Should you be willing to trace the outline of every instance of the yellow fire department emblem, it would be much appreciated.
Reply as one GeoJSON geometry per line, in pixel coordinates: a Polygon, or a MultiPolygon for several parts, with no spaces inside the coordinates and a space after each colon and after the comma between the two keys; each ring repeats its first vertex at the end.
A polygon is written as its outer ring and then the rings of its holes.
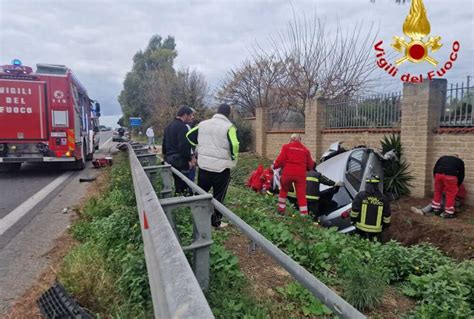
{"type": "Polygon", "coordinates": [[[422,0],[412,0],[409,13],[403,25],[403,33],[410,38],[410,42],[405,41],[404,37],[393,36],[393,40],[392,47],[399,52],[404,52],[405,56],[404,56],[394,62],[398,65],[408,60],[413,63],[418,63],[426,61],[435,66],[439,63],[427,54],[430,52],[436,52],[443,45],[438,41],[442,40],[440,36],[430,37],[426,42],[422,40],[430,33],[430,24],[428,20],[425,8],[422,0]]]}

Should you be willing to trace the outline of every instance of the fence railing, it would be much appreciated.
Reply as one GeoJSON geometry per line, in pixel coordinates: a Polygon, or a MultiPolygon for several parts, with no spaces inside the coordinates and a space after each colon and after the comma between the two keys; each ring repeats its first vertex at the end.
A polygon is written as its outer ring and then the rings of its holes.
{"type": "Polygon", "coordinates": [[[338,98],[333,100],[329,100],[326,105],[325,120],[325,128],[391,128],[400,126],[401,112],[401,93],[384,94],[366,97],[356,97],[338,98]]]}
{"type": "Polygon", "coordinates": [[[266,111],[267,113],[267,127],[268,131],[274,131],[297,130],[305,130],[305,118],[303,112],[299,111],[282,108],[271,108],[266,111]]]}
{"type": "MultiPolygon", "coordinates": [[[[210,316],[207,303],[202,300],[202,293],[195,290],[200,286],[206,288],[209,281],[209,245],[212,244],[210,233],[210,217],[214,209],[218,210],[225,217],[256,245],[266,253],[277,263],[290,273],[294,278],[337,315],[343,318],[366,318],[365,316],[315,277],[221,203],[214,199],[206,192],[180,172],[168,164],[162,165],[156,165],[157,156],[153,154],[148,154],[147,148],[137,145],[130,148],[130,158],[139,214],[141,219],[143,239],[148,241],[145,245],[145,253],[152,292],[155,307],[163,307],[168,313],[176,313],[176,307],[181,302],[188,301],[184,308],[192,307],[192,311],[204,311],[197,316],[189,314],[177,317],[182,318],[189,318],[193,317],[206,318],[210,316]],[[193,211],[193,243],[181,249],[194,251],[193,266],[198,281],[189,279],[190,269],[182,251],[178,253],[179,237],[171,213],[172,209],[183,205],[200,202],[193,206],[197,211],[193,211]],[[196,195],[187,197],[171,197],[173,180],[172,174],[183,180],[196,195]],[[152,186],[156,181],[158,173],[161,177],[162,186],[160,192],[164,199],[159,200],[152,186]],[[147,230],[143,225],[144,215],[147,219],[147,230]],[[144,167],[137,168],[139,161],[144,167]],[[173,261],[167,261],[166,258],[173,258],[173,261]],[[208,201],[212,206],[205,205],[208,201]],[[161,304],[171,302],[171,305],[161,304]],[[163,230],[166,234],[159,234],[163,230]],[[190,297],[197,293],[197,297],[190,297]],[[180,300],[171,300],[174,297],[180,300]],[[144,184],[146,188],[142,189],[144,184]]],[[[171,316],[162,316],[166,318],[171,316]]]]}
{"type": "Polygon", "coordinates": [[[449,85],[446,91],[446,102],[442,107],[440,121],[440,127],[470,127],[474,126],[473,103],[474,105],[474,87],[470,82],[470,78],[468,75],[466,83],[458,83],[449,85]]]}

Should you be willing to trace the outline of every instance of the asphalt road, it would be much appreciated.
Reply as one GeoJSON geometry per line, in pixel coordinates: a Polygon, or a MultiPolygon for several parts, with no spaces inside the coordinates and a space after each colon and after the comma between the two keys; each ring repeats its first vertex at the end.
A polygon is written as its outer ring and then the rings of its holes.
{"type": "MultiPolygon", "coordinates": [[[[12,173],[0,173],[0,220],[6,216],[17,207],[30,198],[65,172],[65,170],[60,169],[58,163],[29,163],[27,164],[23,164],[20,171],[12,173]]],[[[100,132],[100,145],[102,146],[106,141],[112,137],[112,131],[100,132]]]]}
{"type": "MultiPolygon", "coordinates": [[[[85,170],[79,171],[63,171],[52,165],[26,165],[20,172],[13,174],[0,174],[0,314],[0,318],[8,317],[7,313],[13,302],[32,286],[36,282],[40,272],[48,268],[49,258],[48,253],[55,245],[55,241],[69,226],[74,216],[69,210],[77,205],[93,184],[79,182],[80,178],[97,176],[99,170],[94,169],[89,162],[85,170]],[[66,207],[68,213],[63,213],[66,207]]],[[[103,132],[101,136],[101,148],[96,156],[103,156],[108,153],[115,143],[108,143],[104,145],[112,136],[112,132],[103,132]]]]}

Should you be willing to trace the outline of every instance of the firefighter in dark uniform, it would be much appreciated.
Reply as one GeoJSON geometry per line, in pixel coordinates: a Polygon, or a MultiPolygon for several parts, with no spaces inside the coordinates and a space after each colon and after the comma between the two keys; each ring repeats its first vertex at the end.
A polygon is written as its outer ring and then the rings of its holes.
{"type": "MultiPolygon", "coordinates": [[[[314,169],[307,172],[306,179],[306,197],[308,205],[308,209],[311,214],[316,218],[322,215],[324,211],[324,205],[326,201],[331,199],[334,194],[339,188],[333,188],[320,192],[320,184],[339,187],[345,184],[342,182],[335,182],[316,170],[314,169]]],[[[296,203],[296,195],[294,191],[294,187],[293,185],[288,193],[288,197],[292,203],[296,203]]]]}
{"type": "Polygon", "coordinates": [[[366,190],[358,193],[354,199],[352,205],[352,209],[350,215],[353,222],[356,228],[356,233],[362,237],[371,240],[374,238],[381,242],[381,235],[383,230],[389,227],[391,218],[391,214],[390,205],[388,201],[380,191],[379,188],[380,178],[374,175],[366,181],[366,190]]]}

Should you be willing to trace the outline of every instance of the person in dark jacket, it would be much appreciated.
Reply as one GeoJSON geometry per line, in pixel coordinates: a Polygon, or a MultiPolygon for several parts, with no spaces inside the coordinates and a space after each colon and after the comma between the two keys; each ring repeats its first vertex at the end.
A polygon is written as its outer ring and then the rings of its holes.
{"type": "MultiPolygon", "coordinates": [[[[186,124],[192,123],[194,118],[193,109],[187,106],[183,106],[178,110],[176,118],[172,120],[164,130],[162,147],[162,151],[165,161],[186,175],[188,175],[190,170],[195,166],[195,162],[192,157],[192,153],[191,146],[187,140],[186,135],[189,129],[186,124]]],[[[175,185],[175,193],[180,194],[186,193],[188,189],[187,185],[178,177],[173,174],[175,185]]]]}
{"type": "Polygon", "coordinates": [[[309,211],[314,214],[315,217],[319,217],[324,213],[324,209],[332,198],[334,194],[339,188],[345,184],[342,181],[336,182],[330,179],[315,169],[307,172],[306,183],[306,189],[307,187],[306,195],[309,211]],[[323,191],[320,190],[320,184],[331,186],[336,186],[323,191]]]}
{"type": "MultiPolygon", "coordinates": [[[[306,177],[306,196],[308,207],[308,211],[316,218],[323,214],[328,203],[332,198],[339,188],[337,188],[344,185],[343,181],[337,182],[330,179],[315,169],[314,169],[307,172],[306,177]],[[332,187],[329,189],[322,191],[320,189],[320,184],[331,186],[336,186],[336,188],[332,187]]],[[[288,198],[291,203],[296,204],[297,202],[295,189],[293,184],[288,192],[288,198]]]]}
{"type": "Polygon", "coordinates": [[[446,200],[444,212],[440,216],[444,218],[453,218],[455,210],[455,198],[459,187],[463,182],[465,174],[465,168],[464,163],[457,154],[446,155],[439,158],[435,165],[433,170],[434,180],[434,196],[432,202],[433,214],[440,214],[442,196],[444,192],[446,200]]]}
{"type": "Polygon", "coordinates": [[[381,235],[383,230],[389,227],[391,219],[391,214],[390,205],[388,201],[379,189],[380,178],[374,175],[366,181],[366,190],[359,192],[354,199],[352,203],[352,209],[350,215],[356,229],[356,234],[358,234],[362,237],[371,240],[375,238],[379,241],[381,241],[381,235]]]}

